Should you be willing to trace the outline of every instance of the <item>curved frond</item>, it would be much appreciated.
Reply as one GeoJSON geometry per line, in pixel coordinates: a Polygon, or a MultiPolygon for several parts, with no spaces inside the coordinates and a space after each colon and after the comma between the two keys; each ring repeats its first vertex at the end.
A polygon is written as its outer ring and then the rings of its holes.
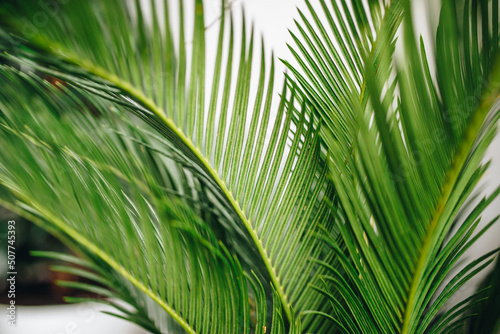
{"type": "Polygon", "coordinates": [[[454,307],[446,317],[436,320],[438,313],[451,296],[476,273],[492,261],[493,252],[471,262],[449,282],[442,292],[438,292],[451,270],[464,253],[493,222],[474,235],[482,211],[499,193],[480,202],[466,219],[460,219],[461,210],[486,168],[480,161],[495,132],[496,124],[500,115],[497,102],[500,94],[500,58],[498,54],[498,1],[450,1],[444,0],[430,60],[428,49],[421,40],[417,42],[410,1],[351,1],[319,2],[330,29],[323,28],[318,15],[310,4],[310,16],[302,15],[303,21],[298,27],[302,37],[294,37],[296,42],[295,53],[302,70],[291,68],[305,96],[324,121],[322,136],[330,152],[330,172],[342,210],[338,224],[342,238],[338,240],[335,236],[327,240],[343,269],[324,263],[331,273],[324,277],[325,285],[317,288],[330,298],[335,321],[340,331],[352,333],[437,333],[453,331],[467,321],[467,307],[485,296],[481,293],[454,307]],[[401,46],[403,57],[395,58],[396,46],[401,46]],[[428,62],[436,64],[435,74],[428,62]],[[457,233],[451,229],[458,224],[457,233]]]}
{"type": "MultiPolygon", "coordinates": [[[[194,1],[194,26],[191,32],[185,23],[184,1],[179,1],[177,10],[172,9],[172,2],[164,1],[161,6],[155,1],[96,1],[92,0],[59,4],[56,15],[40,26],[34,16],[42,9],[30,2],[24,1],[2,6],[4,19],[2,45],[11,59],[51,75],[125,107],[154,128],[161,136],[166,146],[178,156],[196,179],[203,180],[205,198],[210,205],[222,210],[229,219],[219,228],[232,236],[225,239],[229,251],[236,253],[245,268],[253,268],[270,292],[273,286],[280,299],[288,322],[294,318],[293,310],[314,309],[325,300],[307,285],[318,268],[310,259],[317,258],[325,246],[316,244],[313,234],[323,222],[328,226],[330,208],[320,200],[332,189],[327,188],[325,164],[321,163],[317,132],[303,109],[284,99],[273,109],[274,63],[267,69],[263,49],[261,58],[259,84],[261,89],[254,97],[250,93],[256,44],[253,32],[247,33],[243,23],[239,53],[235,49],[235,28],[224,8],[221,14],[213,76],[207,79],[206,60],[206,39],[203,4],[201,0],[194,1]],[[272,121],[271,112],[277,109],[276,121],[272,121]]],[[[293,101],[294,91],[281,93],[293,101]]]]}
{"type": "MultiPolygon", "coordinates": [[[[0,185],[15,197],[2,199],[2,204],[28,215],[36,222],[63,235],[87,260],[77,260],[60,255],[55,256],[65,261],[76,262],[89,270],[61,267],[57,268],[94,280],[97,285],[68,282],[63,284],[125,301],[133,307],[134,313],[109,302],[123,312],[122,316],[153,332],[206,332],[249,333],[251,328],[258,333],[264,333],[264,328],[253,328],[247,281],[239,263],[216,238],[211,229],[184,203],[177,196],[162,190],[154,158],[159,159],[158,154],[138,143],[140,128],[130,127],[117,107],[101,99],[93,99],[93,115],[85,104],[70,90],[62,91],[36,77],[1,67],[0,74],[4,89],[0,91],[0,140],[2,148],[0,155],[0,185]],[[106,115],[110,108],[116,110],[114,114],[106,115]]],[[[261,298],[252,309],[262,318],[265,313],[266,303],[261,298]]],[[[284,330],[278,325],[268,331],[275,333],[284,330]]],[[[176,172],[172,166],[169,171],[176,172]]]]}

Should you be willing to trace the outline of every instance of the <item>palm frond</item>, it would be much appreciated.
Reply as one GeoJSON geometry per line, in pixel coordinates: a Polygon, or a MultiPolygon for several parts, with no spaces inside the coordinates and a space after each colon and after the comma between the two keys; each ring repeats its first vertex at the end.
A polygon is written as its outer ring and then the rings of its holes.
{"type": "MultiPolygon", "coordinates": [[[[264,328],[255,328],[250,316],[249,290],[245,276],[239,263],[216,238],[211,229],[188,206],[171,194],[162,190],[155,178],[154,159],[146,159],[146,148],[131,138],[140,138],[139,128],[132,128],[123,118],[123,111],[104,100],[94,99],[93,105],[101,116],[96,118],[70,90],[63,92],[33,75],[24,74],[2,67],[0,75],[4,88],[0,93],[0,141],[3,148],[0,154],[0,184],[15,196],[2,200],[2,204],[31,216],[32,220],[63,234],[86,260],[81,260],[63,255],[49,255],[68,262],[76,262],[89,270],[63,267],[57,269],[75,273],[93,280],[96,284],[68,282],[61,284],[91,291],[109,298],[117,298],[130,304],[134,311],[128,311],[111,301],[122,312],[121,316],[153,332],[236,332],[249,333],[251,328],[258,333],[264,333],[264,328]],[[116,113],[106,114],[111,107],[116,113]]],[[[258,299],[253,311],[265,320],[266,299],[258,299]]],[[[277,333],[284,330],[280,323],[266,332],[277,333]]],[[[153,152],[149,152],[154,158],[160,158],[153,152]]],[[[263,289],[254,293],[264,294],[263,289]]]]}
{"type": "MultiPolygon", "coordinates": [[[[500,93],[498,43],[498,1],[444,1],[442,7],[431,61],[436,64],[436,76],[432,75],[427,48],[416,40],[410,1],[370,1],[366,11],[361,1],[348,6],[345,1],[320,2],[330,30],[326,31],[313,7],[309,4],[310,18],[302,14],[303,22],[298,26],[302,38],[294,37],[297,44],[295,53],[302,70],[291,68],[307,99],[325,122],[321,133],[330,152],[330,173],[342,210],[338,224],[342,237],[340,241],[334,236],[328,240],[342,267],[324,264],[331,269],[323,287],[319,287],[331,300],[336,323],[340,331],[351,333],[438,333],[456,330],[467,320],[461,307],[475,302],[485,295],[479,293],[464,304],[456,305],[451,312],[431,326],[434,317],[453,293],[492,260],[493,252],[473,261],[449,282],[441,293],[437,290],[466,249],[478,239],[473,235],[482,211],[498,193],[480,203],[463,222],[458,220],[461,210],[487,166],[481,166],[481,159],[495,132],[495,125],[500,115],[497,101],[500,93]],[[404,62],[398,62],[394,56],[396,45],[402,45],[404,62]],[[397,42],[396,35],[402,21],[402,34],[397,42]],[[458,221],[460,227],[454,235],[451,229],[458,221]]],[[[488,225],[478,233],[486,232],[488,225]]]]}
{"type": "MultiPolygon", "coordinates": [[[[308,283],[318,268],[310,259],[318,257],[324,247],[316,243],[313,235],[321,221],[328,227],[330,207],[320,200],[332,190],[327,187],[325,166],[318,158],[322,153],[318,145],[318,136],[304,110],[283,99],[277,109],[276,121],[271,121],[274,69],[273,62],[267,71],[263,47],[259,83],[262,88],[255,97],[249,96],[255,44],[253,31],[248,34],[243,23],[239,56],[235,54],[235,28],[225,12],[221,13],[212,87],[207,87],[204,10],[202,0],[194,0],[195,14],[191,48],[187,46],[184,1],[179,1],[179,12],[174,12],[166,0],[161,7],[155,1],[143,2],[107,1],[76,1],[57,7],[57,15],[40,27],[32,17],[41,9],[29,1],[2,6],[4,21],[2,45],[10,58],[47,73],[127,108],[151,126],[163,137],[163,141],[189,168],[193,177],[203,180],[208,204],[226,210],[226,216],[231,217],[221,229],[240,237],[227,238],[227,247],[238,255],[243,266],[255,269],[269,292],[271,283],[279,297],[289,323],[294,318],[292,307],[298,311],[315,308],[323,302],[322,295],[309,288],[308,283]],[[146,7],[153,13],[151,20],[145,18],[146,7]],[[246,265],[257,260],[261,265],[246,265]],[[180,18],[176,26],[174,17],[180,18]]],[[[293,101],[294,91],[284,90],[282,94],[293,101]]]]}

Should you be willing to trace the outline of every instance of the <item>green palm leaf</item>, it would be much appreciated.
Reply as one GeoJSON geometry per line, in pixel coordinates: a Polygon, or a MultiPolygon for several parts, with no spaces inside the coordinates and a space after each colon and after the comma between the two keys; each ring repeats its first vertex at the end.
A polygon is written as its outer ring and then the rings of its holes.
{"type": "MultiPolygon", "coordinates": [[[[295,37],[295,54],[301,70],[290,67],[308,100],[324,121],[323,138],[330,151],[331,176],[343,211],[337,225],[342,236],[340,241],[334,236],[327,241],[343,266],[324,264],[331,269],[323,287],[317,287],[331,298],[335,322],[340,331],[348,333],[431,333],[452,332],[463,326],[469,306],[485,296],[483,291],[455,307],[444,316],[434,318],[449,298],[476,273],[490,263],[493,252],[471,262],[438,293],[438,289],[463,253],[478,239],[473,235],[483,209],[494,199],[498,192],[481,202],[465,220],[459,220],[459,214],[486,167],[481,165],[481,159],[495,132],[495,125],[499,115],[497,101],[500,93],[498,45],[498,2],[443,1],[431,62],[436,62],[437,76],[433,78],[423,41],[416,43],[410,1],[369,2],[367,11],[361,2],[353,2],[350,8],[345,1],[320,2],[324,17],[330,24],[328,31],[323,27],[318,14],[308,1],[309,17],[302,15],[303,22],[297,26],[302,37],[295,37]],[[395,61],[395,45],[402,45],[404,54],[402,62],[395,61]],[[400,44],[394,39],[402,21],[402,40],[400,44]],[[452,228],[460,222],[457,233],[453,234],[452,228]]],[[[486,232],[490,224],[478,233],[486,232]]]]}
{"type": "MultiPolygon", "coordinates": [[[[229,235],[223,240],[230,251],[237,254],[244,268],[255,270],[268,294],[275,288],[289,323],[294,317],[293,310],[314,309],[325,300],[307,285],[319,267],[309,259],[319,257],[325,246],[315,242],[313,235],[321,222],[328,228],[330,207],[320,199],[327,193],[326,168],[319,158],[322,154],[315,128],[310,125],[304,111],[293,102],[294,91],[283,90],[282,95],[291,98],[290,102],[282,101],[277,108],[276,122],[271,121],[274,69],[273,63],[266,72],[264,53],[262,48],[259,83],[262,88],[254,98],[249,95],[254,51],[254,33],[246,34],[244,23],[238,62],[234,61],[234,27],[222,12],[212,87],[206,87],[205,50],[205,26],[202,1],[195,1],[195,16],[191,47],[187,47],[183,1],[179,2],[179,12],[172,12],[169,1],[159,7],[155,1],[133,4],[121,1],[75,1],[70,4],[57,6],[57,15],[40,27],[33,17],[42,9],[29,2],[2,6],[5,21],[2,43],[10,59],[43,71],[114,103],[125,107],[155,129],[162,137],[161,141],[204,188],[195,198],[203,197],[207,206],[215,207],[226,218],[221,222],[217,221],[215,228],[229,235]],[[145,18],[146,7],[154,13],[150,21],[145,18]],[[181,20],[175,25],[175,16],[181,20]]],[[[309,316],[304,319],[305,325],[314,317],[309,316]]]]}
{"type": "MultiPolygon", "coordinates": [[[[249,332],[251,327],[255,332],[263,333],[267,324],[265,298],[256,298],[255,310],[259,322],[252,322],[250,316],[249,293],[264,295],[262,286],[255,285],[252,291],[247,286],[247,281],[239,263],[216,239],[211,229],[186,205],[161,189],[152,172],[158,171],[147,165],[156,163],[143,152],[150,150],[137,140],[141,129],[117,117],[124,112],[103,100],[93,99],[94,105],[101,116],[97,118],[68,90],[65,94],[34,76],[19,74],[14,70],[1,68],[0,76],[6,88],[0,93],[1,127],[0,183],[15,197],[2,196],[2,204],[29,217],[33,221],[61,233],[86,260],[55,254],[47,255],[58,259],[79,264],[90,271],[65,266],[55,268],[88,278],[105,287],[73,282],[61,282],[65,286],[82,289],[127,302],[135,311],[129,311],[111,301],[107,302],[121,310],[122,316],[153,332],[249,332]],[[110,117],[103,115],[111,108],[116,110],[110,117]]],[[[279,298],[275,302],[272,322],[281,317],[279,298]]],[[[284,332],[282,320],[267,331],[273,333],[284,332]]],[[[159,158],[157,153],[150,151],[152,157],[159,158]]]]}

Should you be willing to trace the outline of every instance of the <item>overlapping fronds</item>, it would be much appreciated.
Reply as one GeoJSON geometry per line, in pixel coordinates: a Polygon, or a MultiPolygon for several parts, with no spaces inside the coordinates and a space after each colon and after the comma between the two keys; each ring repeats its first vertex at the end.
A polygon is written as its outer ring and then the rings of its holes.
{"type": "MultiPolygon", "coordinates": [[[[213,77],[207,78],[206,67],[204,8],[201,0],[188,2],[195,5],[193,30],[186,29],[184,7],[185,1],[174,2],[140,1],[73,1],[65,3],[56,1],[50,9],[26,0],[2,5],[3,28],[1,45],[10,60],[49,74],[72,85],[85,89],[90,95],[102,97],[129,110],[155,129],[165,147],[175,155],[203,189],[196,199],[207,207],[214,207],[226,219],[211,225],[230,251],[238,256],[245,270],[253,269],[262,282],[268,299],[273,288],[276,292],[285,312],[285,324],[295,319],[293,308],[297,311],[315,309],[324,302],[323,295],[310,288],[309,283],[322,269],[312,260],[319,257],[325,245],[316,243],[314,235],[320,223],[327,229],[330,224],[330,207],[320,199],[333,191],[327,186],[326,167],[320,158],[323,153],[318,146],[318,134],[306,112],[306,107],[294,102],[295,90],[283,89],[281,103],[273,103],[274,64],[267,69],[263,48],[260,62],[259,89],[255,97],[250,95],[256,40],[243,23],[241,39],[234,38],[236,30],[223,8],[220,18],[217,53],[215,57],[213,77]],[[276,120],[272,121],[271,110],[276,111],[276,120]],[[240,53],[234,49],[239,41],[240,53]],[[39,17],[47,18],[42,24],[39,17]]],[[[308,316],[302,320],[307,324],[314,316],[308,316]]]]}
{"type": "Polygon", "coordinates": [[[497,100],[500,92],[500,59],[498,55],[499,15],[498,1],[444,1],[431,53],[416,36],[410,1],[354,1],[349,4],[345,1],[320,1],[322,14],[331,25],[327,28],[322,25],[318,12],[309,4],[310,12],[298,26],[301,36],[294,39],[297,60],[302,68],[292,70],[306,97],[324,121],[323,137],[330,152],[331,175],[342,209],[338,225],[342,237],[339,241],[334,237],[327,241],[342,264],[342,271],[325,263],[331,274],[324,277],[323,292],[331,297],[333,312],[330,317],[342,333],[447,333],[462,328],[472,305],[486,295],[481,291],[443,314],[438,313],[452,295],[475,274],[491,262],[494,251],[470,262],[439,291],[448,274],[464,253],[493,222],[476,232],[482,210],[497,196],[498,192],[480,202],[464,220],[459,218],[461,210],[486,168],[480,161],[495,132],[495,125],[499,116],[497,100]],[[402,49],[402,61],[396,61],[395,47],[402,49]]]}
{"type": "Polygon", "coordinates": [[[483,210],[496,198],[500,190],[475,204],[466,216],[464,208],[487,167],[481,160],[494,135],[500,113],[499,0],[442,0],[437,28],[428,44],[416,35],[414,9],[409,0],[377,1],[317,0],[318,8],[307,0],[291,49],[299,66],[288,65],[291,78],[281,92],[279,103],[274,102],[274,64],[268,67],[263,47],[258,54],[254,35],[243,22],[240,34],[222,5],[214,62],[207,65],[207,34],[202,0],[193,0],[194,26],[186,25],[185,1],[52,1],[52,6],[24,1],[0,4],[2,58],[62,80],[70,89],[59,87],[64,93],[35,77],[2,68],[6,88],[0,92],[1,122],[0,188],[3,204],[24,213],[74,245],[86,260],[54,256],[88,267],[90,271],[62,266],[59,270],[74,271],[106,287],[64,283],[127,301],[133,311],[116,306],[129,319],[154,332],[174,331],[230,333],[308,332],[327,333],[437,333],[494,331],[498,321],[487,312],[497,301],[490,296],[499,289],[491,277],[476,293],[457,304],[443,307],[468,280],[492,262],[496,249],[467,263],[451,278],[450,274],[467,250],[496,220],[478,228],[483,210]],[[255,68],[259,71],[257,94],[250,94],[255,68]]]}

